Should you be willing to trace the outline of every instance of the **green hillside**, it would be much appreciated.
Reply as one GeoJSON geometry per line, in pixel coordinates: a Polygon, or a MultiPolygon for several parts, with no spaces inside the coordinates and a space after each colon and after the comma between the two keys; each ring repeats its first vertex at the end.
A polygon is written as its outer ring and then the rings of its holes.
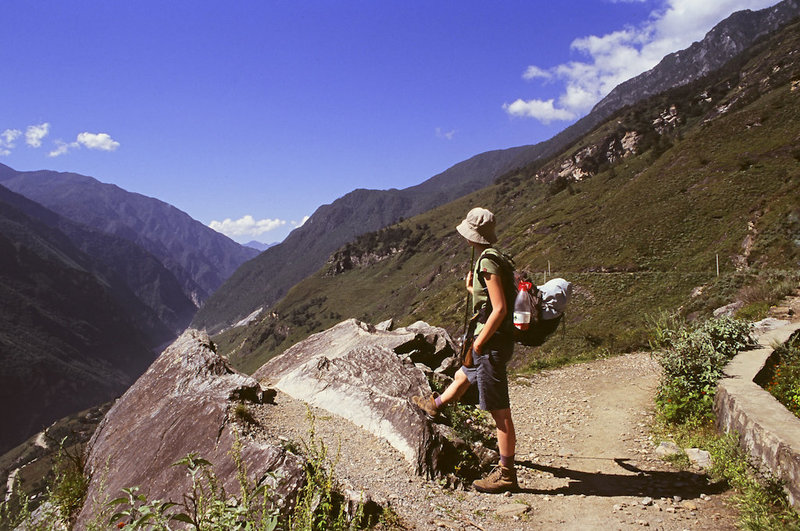
{"type": "Polygon", "coordinates": [[[374,323],[391,318],[400,326],[421,319],[459,334],[464,310],[463,278],[468,268],[469,249],[453,229],[472,206],[486,206],[498,215],[499,246],[514,256],[518,267],[529,269],[539,283],[549,268],[551,276],[564,276],[576,285],[565,331],[538,349],[517,349],[517,368],[646,347],[648,318],[663,310],[678,310],[691,317],[739,299],[747,304],[741,311],[756,318],[771,300],[798,283],[800,262],[800,25],[796,23],[755,46],[714,75],[620,111],[559,156],[508,173],[491,186],[443,206],[358,239],[336,252],[325,267],[299,284],[257,322],[222,333],[214,339],[244,371],[251,371],[295,342],[351,316],[374,323]]]}

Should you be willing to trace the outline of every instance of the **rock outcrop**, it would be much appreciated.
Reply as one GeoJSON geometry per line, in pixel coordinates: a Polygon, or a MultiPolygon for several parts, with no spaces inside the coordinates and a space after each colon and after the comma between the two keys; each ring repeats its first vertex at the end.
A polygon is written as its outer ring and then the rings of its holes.
{"type": "MultiPolygon", "coordinates": [[[[205,333],[189,329],[165,350],[149,369],[111,408],[90,441],[86,470],[92,474],[87,497],[76,528],[80,529],[98,510],[103,498],[116,498],[122,488],[136,486],[149,498],[181,502],[191,483],[185,469],[171,465],[192,452],[212,463],[214,471],[227,493],[239,493],[235,463],[230,453],[238,432],[234,419],[234,408],[237,403],[270,401],[276,391],[263,389],[255,380],[232,369],[225,359],[215,353],[213,344],[205,333]]],[[[278,502],[288,508],[304,479],[303,463],[299,457],[279,447],[255,442],[242,436],[240,455],[251,479],[272,482],[278,502]]]]}
{"type": "Polygon", "coordinates": [[[293,397],[345,418],[376,436],[383,438],[400,451],[418,474],[433,476],[442,471],[448,461],[446,450],[452,449],[452,434],[445,433],[446,427],[431,423],[410,401],[411,396],[431,393],[426,374],[454,373],[457,366],[451,362],[457,348],[446,331],[420,322],[393,332],[350,319],[295,345],[260,368],[253,377],[293,397]]]}

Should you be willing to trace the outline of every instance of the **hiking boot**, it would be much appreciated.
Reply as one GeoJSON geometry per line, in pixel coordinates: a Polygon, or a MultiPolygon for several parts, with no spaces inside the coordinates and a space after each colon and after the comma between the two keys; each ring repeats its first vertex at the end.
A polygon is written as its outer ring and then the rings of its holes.
{"type": "Polygon", "coordinates": [[[501,465],[497,465],[493,471],[485,478],[474,481],[473,484],[474,488],[480,492],[489,493],[499,493],[509,491],[514,491],[518,489],[517,477],[515,468],[506,468],[501,465]]]}
{"type": "Polygon", "coordinates": [[[418,407],[424,411],[430,418],[435,418],[438,414],[438,409],[435,403],[435,398],[439,396],[439,394],[434,392],[433,394],[428,397],[420,396],[414,396],[411,401],[418,407]]]}

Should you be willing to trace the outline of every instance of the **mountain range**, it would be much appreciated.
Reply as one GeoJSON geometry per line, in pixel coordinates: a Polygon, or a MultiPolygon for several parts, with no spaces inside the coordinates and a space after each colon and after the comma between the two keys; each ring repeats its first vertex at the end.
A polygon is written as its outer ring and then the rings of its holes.
{"type": "Polygon", "coordinates": [[[259,252],[246,248],[194,220],[170,205],[79,175],[43,171],[22,173],[0,164],[0,206],[2,210],[3,263],[0,272],[3,287],[0,326],[0,378],[2,403],[0,420],[6,428],[0,438],[0,452],[64,415],[104,402],[124,391],[148,366],[159,350],[187,327],[202,300],[242,263],[259,252]]]}
{"type": "Polygon", "coordinates": [[[126,191],[114,185],[102,183],[91,177],[76,174],[48,171],[16,172],[7,167],[0,168],[0,184],[41,204],[66,218],[104,233],[114,235],[132,242],[153,255],[169,270],[180,283],[185,294],[199,307],[242,263],[256,256],[259,251],[241,245],[197,221],[173,206],[156,199],[126,191]]]}
{"type": "MultiPolygon", "coordinates": [[[[106,401],[124,391],[147,367],[154,358],[153,346],[138,325],[152,317],[144,306],[113,276],[104,276],[107,269],[76,247],[68,237],[56,227],[59,217],[25,198],[0,186],[0,347],[0,420],[4,429],[0,431],[0,450],[5,451],[52,421],[74,412],[106,401]]],[[[148,323],[156,338],[169,339],[154,321],[148,323]]]]}
{"type": "Polygon", "coordinates": [[[280,244],[269,249],[234,273],[222,287],[214,293],[195,316],[192,326],[216,333],[258,310],[270,308],[297,283],[321,267],[335,250],[356,237],[429,210],[487,186],[506,173],[559,153],[577,141],[617,111],[640,100],[673,87],[682,86],[720,67],[756,41],[800,15],[800,0],[785,0],[775,6],[755,12],[748,10],[735,13],[717,25],[701,41],[684,50],[668,55],[654,68],[622,84],[596,105],[592,112],[549,140],[534,145],[487,152],[468,159],[416,186],[400,190],[356,190],[317,210],[304,225],[295,230],[280,244]]]}

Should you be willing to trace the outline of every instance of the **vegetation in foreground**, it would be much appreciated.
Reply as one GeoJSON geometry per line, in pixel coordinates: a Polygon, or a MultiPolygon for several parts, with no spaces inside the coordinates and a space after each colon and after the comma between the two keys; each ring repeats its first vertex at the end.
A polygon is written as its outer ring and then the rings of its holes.
{"type": "Polygon", "coordinates": [[[710,320],[700,323],[688,324],[673,316],[664,315],[653,320],[653,346],[661,349],[656,355],[663,368],[663,375],[656,398],[656,408],[659,422],[655,429],[659,437],[674,440],[681,448],[696,447],[710,452],[713,464],[709,473],[714,480],[726,482],[736,492],[734,499],[740,514],[740,523],[745,529],[764,530],[800,529],[800,516],[788,503],[781,481],[763,474],[750,463],[748,454],[739,447],[738,434],[718,434],[714,428],[713,395],[725,364],[739,351],[751,344],[749,324],[743,321],[726,318],[710,320]]]}
{"type": "Polygon", "coordinates": [[[761,378],[763,382],[762,386],[768,391],[792,413],[800,418],[800,331],[793,333],[786,343],[775,348],[774,353],[761,378]]]}
{"type": "MultiPolygon", "coordinates": [[[[172,465],[185,468],[191,479],[189,490],[182,494],[180,501],[150,499],[139,493],[139,486],[133,486],[122,489],[122,496],[101,503],[87,529],[94,530],[117,529],[166,531],[185,528],[198,530],[237,529],[252,531],[294,530],[315,531],[365,529],[378,526],[383,529],[403,529],[402,525],[391,509],[377,510],[362,503],[353,504],[342,495],[333,471],[339,456],[330,457],[328,448],[316,437],[313,415],[309,412],[309,437],[295,450],[305,458],[306,480],[289,514],[280,512],[269,479],[258,484],[248,476],[246,466],[241,457],[241,445],[237,439],[230,453],[236,465],[239,493],[226,492],[211,463],[192,452],[172,465]]],[[[47,501],[34,511],[34,503],[21,488],[15,488],[9,500],[0,503],[0,529],[4,530],[23,525],[29,531],[70,529],[83,505],[89,481],[84,469],[84,452],[74,455],[61,452],[56,465],[56,473],[47,490],[47,501]]]]}

